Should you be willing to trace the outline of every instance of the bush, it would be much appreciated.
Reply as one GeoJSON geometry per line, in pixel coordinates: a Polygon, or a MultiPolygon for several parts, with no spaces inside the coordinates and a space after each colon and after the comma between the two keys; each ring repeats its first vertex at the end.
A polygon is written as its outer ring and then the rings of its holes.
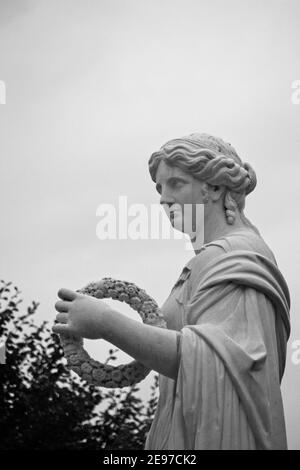
{"type": "MultiPolygon", "coordinates": [[[[158,376],[154,377],[150,398],[145,405],[138,395],[139,390],[138,386],[121,389],[101,389],[87,384],[67,368],[58,336],[53,334],[48,322],[44,321],[41,325],[35,325],[34,316],[39,304],[33,301],[24,314],[19,313],[20,291],[10,283],[0,282],[0,338],[6,338],[6,364],[0,366],[0,450],[24,449],[45,450],[70,449],[82,450],[111,449],[143,449],[145,441],[157,404],[157,394],[158,376]],[[104,409],[99,412],[99,405],[104,409]]],[[[114,361],[116,350],[111,349],[106,362],[114,361]]]]}

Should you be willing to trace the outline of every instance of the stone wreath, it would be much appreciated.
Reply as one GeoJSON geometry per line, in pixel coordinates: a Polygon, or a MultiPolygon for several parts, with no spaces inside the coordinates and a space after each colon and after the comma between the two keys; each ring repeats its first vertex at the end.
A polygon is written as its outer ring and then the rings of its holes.
{"type": "MultiPolygon", "coordinates": [[[[83,339],[69,335],[64,335],[60,334],[60,339],[69,368],[90,384],[110,388],[120,388],[137,384],[147,376],[151,370],[137,361],[133,361],[128,364],[124,364],[119,366],[113,366],[101,363],[92,359],[84,348],[83,339]]],[[[155,300],[151,297],[142,289],[136,286],[134,283],[107,278],[104,278],[97,282],[92,282],[82,289],[77,290],[77,292],[101,299],[106,298],[111,298],[126,303],[139,313],[144,323],[150,325],[165,328],[166,324],[162,314],[155,300]]]]}

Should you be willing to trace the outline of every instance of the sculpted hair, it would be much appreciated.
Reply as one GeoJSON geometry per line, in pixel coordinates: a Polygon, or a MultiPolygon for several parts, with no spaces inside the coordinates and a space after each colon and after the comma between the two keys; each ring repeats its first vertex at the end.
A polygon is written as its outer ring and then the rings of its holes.
{"type": "Polygon", "coordinates": [[[175,166],[181,169],[195,178],[212,185],[221,185],[225,186],[225,191],[223,197],[224,208],[226,219],[228,224],[234,224],[236,216],[236,211],[239,211],[241,218],[245,224],[259,234],[258,230],[244,215],[245,200],[246,196],[252,192],[256,186],[257,181],[255,172],[249,163],[243,162],[231,144],[225,142],[220,138],[204,133],[195,133],[188,136],[171,140],[162,146],[159,151],[153,153],[148,161],[151,178],[155,183],[158,164],[162,161],[171,166],[175,166]]]}

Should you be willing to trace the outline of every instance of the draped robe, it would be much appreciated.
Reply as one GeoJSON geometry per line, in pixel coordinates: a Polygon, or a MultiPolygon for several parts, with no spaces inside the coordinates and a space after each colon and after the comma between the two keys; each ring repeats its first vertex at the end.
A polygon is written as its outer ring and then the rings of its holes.
{"type": "Polygon", "coordinates": [[[243,230],[226,236],[203,246],[199,253],[187,263],[162,308],[169,329],[181,331],[178,349],[179,369],[175,380],[159,374],[159,397],[156,411],[144,448],[150,450],[193,449],[287,449],[285,424],[280,386],[285,366],[286,346],[290,331],[289,315],[290,301],[288,287],[272,252],[260,236],[249,230],[243,230]],[[205,265],[201,264],[202,250],[208,250],[210,245],[216,245],[222,248],[221,254],[205,265]]]}

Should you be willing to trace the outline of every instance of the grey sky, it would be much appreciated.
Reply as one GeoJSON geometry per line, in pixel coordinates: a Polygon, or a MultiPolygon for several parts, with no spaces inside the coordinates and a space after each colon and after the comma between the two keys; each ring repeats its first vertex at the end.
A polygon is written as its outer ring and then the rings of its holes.
{"type": "MultiPolygon", "coordinates": [[[[0,79],[6,83],[6,105],[0,105],[0,121],[2,229],[0,233],[1,259],[1,277],[14,282],[22,291],[25,304],[34,299],[41,302],[36,318],[54,320],[56,293],[60,287],[78,288],[93,280],[107,276],[134,281],[162,304],[184,265],[194,254],[185,249],[185,241],[100,241],[96,236],[96,210],[100,203],[117,202],[119,195],[127,195],[129,203],[156,203],[159,199],[149,175],[147,162],[151,154],[169,139],[195,132],[207,132],[221,137],[235,147],[244,161],[249,161],[257,173],[258,186],[246,201],[246,214],[258,228],[275,255],[289,286],[292,300],[292,333],[288,348],[287,367],[282,387],[290,448],[300,448],[300,407],[298,399],[300,384],[300,366],[291,362],[291,343],[300,337],[300,321],[297,314],[300,304],[298,284],[300,259],[298,244],[299,233],[298,196],[300,137],[300,105],[291,104],[292,82],[300,78],[300,4],[298,0],[210,0],[200,2],[195,0],[109,0],[104,1],[64,0],[0,0],[0,79]]],[[[97,360],[106,357],[104,344],[100,342],[88,342],[88,348],[97,360]]],[[[142,387],[146,396],[148,379],[142,387]]],[[[139,317],[128,309],[128,314],[139,317]]]]}

